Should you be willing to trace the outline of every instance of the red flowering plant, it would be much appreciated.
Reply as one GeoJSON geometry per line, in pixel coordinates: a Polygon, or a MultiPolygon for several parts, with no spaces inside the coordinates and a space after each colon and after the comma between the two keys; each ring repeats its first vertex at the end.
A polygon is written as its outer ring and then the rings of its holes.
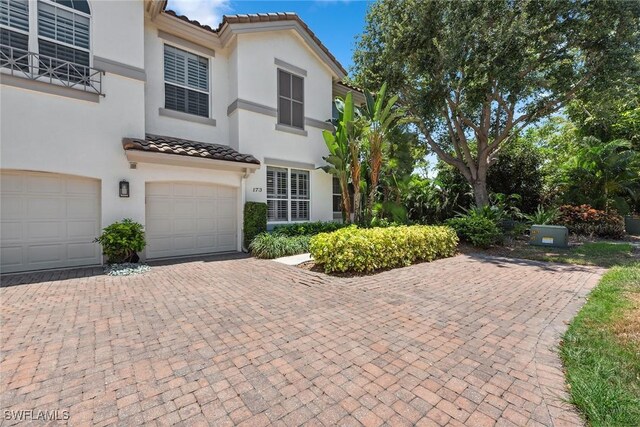
{"type": "Polygon", "coordinates": [[[621,238],[624,234],[624,222],[623,217],[619,215],[614,211],[607,212],[595,209],[585,204],[580,206],[566,205],[560,207],[559,224],[566,226],[570,232],[579,235],[615,238],[621,238]]]}

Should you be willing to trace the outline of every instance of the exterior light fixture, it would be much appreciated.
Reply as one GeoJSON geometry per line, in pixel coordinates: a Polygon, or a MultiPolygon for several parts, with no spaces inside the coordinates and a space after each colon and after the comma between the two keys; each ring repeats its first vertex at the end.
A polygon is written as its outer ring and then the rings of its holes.
{"type": "Polygon", "coordinates": [[[121,180],[119,184],[119,196],[121,197],[128,198],[130,194],[129,182],[125,180],[121,180]]]}

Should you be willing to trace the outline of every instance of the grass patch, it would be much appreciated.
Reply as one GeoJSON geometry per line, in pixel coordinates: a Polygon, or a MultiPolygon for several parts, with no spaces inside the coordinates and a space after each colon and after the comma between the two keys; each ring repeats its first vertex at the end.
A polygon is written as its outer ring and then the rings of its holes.
{"type": "MultiPolygon", "coordinates": [[[[613,268],[604,275],[599,284],[589,296],[586,304],[571,323],[564,337],[560,352],[565,366],[567,381],[570,387],[571,400],[579,409],[592,426],[640,426],[640,347],[636,341],[628,339],[628,336],[636,336],[640,331],[630,331],[628,324],[621,330],[620,325],[628,316],[635,317],[639,311],[637,302],[640,295],[640,261],[630,265],[613,268]]],[[[609,247],[599,245],[582,252],[589,256],[607,256],[613,252],[609,247]]]]}

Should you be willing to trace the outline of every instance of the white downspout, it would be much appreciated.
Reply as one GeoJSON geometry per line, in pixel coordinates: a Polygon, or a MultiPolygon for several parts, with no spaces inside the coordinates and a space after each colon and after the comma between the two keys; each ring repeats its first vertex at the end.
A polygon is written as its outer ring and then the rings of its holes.
{"type": "Polygon", "coordinates": [[[240,224],[241,224],[240,244],[242,252],[248,252],[248,248],[244,248],[244,209],[246,201],[246,179],[250,176],[251,172],[248,168],[245,168],[243,174],[241,178],[241,208],[240,210],[242,214],[241,220],[240,224]]]}

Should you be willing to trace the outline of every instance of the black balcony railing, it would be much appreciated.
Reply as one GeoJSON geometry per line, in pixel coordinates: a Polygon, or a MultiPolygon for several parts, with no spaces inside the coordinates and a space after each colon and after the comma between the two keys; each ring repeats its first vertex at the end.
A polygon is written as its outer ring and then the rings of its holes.
{"type": "Polygon", "coordinates": [[[8,74],[33,80],[55,84],[102,95],[102,77],[104,72],[90,67],[42,55],[5,45],[0,45],[0,68],[10,70],[8,74]]]}

